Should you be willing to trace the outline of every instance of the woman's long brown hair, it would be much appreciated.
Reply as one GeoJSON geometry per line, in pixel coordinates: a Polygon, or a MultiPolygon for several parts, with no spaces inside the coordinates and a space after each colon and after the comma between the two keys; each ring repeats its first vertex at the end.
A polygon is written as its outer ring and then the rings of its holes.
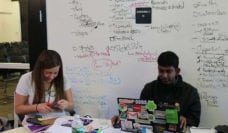
{"type": "Polygon", "coordinates": [[[57,76],[52,82],[52,83],[55,87],[56,94],[55,95],[55,101],[65,98],[64,93],[64,81],[63,74],[62,61],[60,56],[56,51],[52,50],[44,50],[40,55],[37,60],[33,70],[32,73],[32,84],[34,84],[35,88],[35,92],[33,101],[34,105],[36,103],[40,103],[45,102],[45,90],[43,82],[43,70],[45,69],[49,69],[58,66],[60,66],[59,72],[57,76]]]}

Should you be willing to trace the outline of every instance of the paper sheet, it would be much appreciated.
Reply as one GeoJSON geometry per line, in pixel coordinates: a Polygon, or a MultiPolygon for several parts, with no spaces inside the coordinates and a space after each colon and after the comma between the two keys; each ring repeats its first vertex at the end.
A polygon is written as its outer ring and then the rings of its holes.
{"type": "Polygon", "coordinates": [[[198,127],[200,128],[190,128],[190,132],[193,133],[216,133],[216,130],[211,128],[204,128],[198,127]]]}
{"type": "Polygon", "coordinates": [[[46,133],[72,133],[72,128],[71,127],[67,127],[58,125],[53,125],[44,132],[46,133]]]}

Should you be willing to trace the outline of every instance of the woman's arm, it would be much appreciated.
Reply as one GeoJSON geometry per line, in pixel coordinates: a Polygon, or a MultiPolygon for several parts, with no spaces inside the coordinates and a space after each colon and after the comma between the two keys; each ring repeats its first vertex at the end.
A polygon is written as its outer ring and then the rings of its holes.
{"type": "Polygon", "coordinates": [[[28,98],[27,96],[23,96],[17,93],[15,93],[15,101],[14,105],[15,111],[17,114],[28,114],[35,113],[39,112],[45,114],[53,111],[46,103],[42,103],[29,105],[27,103],[28,98]]]}
{"type": "Polygon", "coordinates": [[[73,109],[74,107],[74,103],[71,89],[69,89],[65,91],[66,98],[69,103],[68,106],[69,109],[73,109]]]}
{"type": "Polygon", "coordinates": [[[17,93],[15,93],[15,97],[13,98],[15,98],[14,103],[15,112],[18,114],[28,114],[32,113],[37,112],[36,107],[37,105],[36,104],[30,105],[27,104],[28,96],[23,96],[17,93]]]}
{"type": "Polygon", "coordinates": [[[58,101],[58,105],[60,105],[58,107],[63,110],[72,110],[74,107],[74,103],[72,95],[72,93],[71,89],[66,90],[65,91],[64,90],[65,94],[66,99],[62,99],[58,101]]]}

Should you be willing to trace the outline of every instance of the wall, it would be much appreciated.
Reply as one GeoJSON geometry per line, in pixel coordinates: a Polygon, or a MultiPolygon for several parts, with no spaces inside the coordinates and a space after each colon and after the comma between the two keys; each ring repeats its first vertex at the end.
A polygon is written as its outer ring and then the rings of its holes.
{"type": "Polygon", "coordinates": [[[0,38],[0,42],[10,42],[17,41],[17,42],[21,41],[21,28],[20,17],[19,2],[17,1],[12,2],[11,0],[1,0],[0,3],[0,38]]]}
{"type": "Polygon", "coordinates": [[[177,53],[180,57],[180,62],[181,74],[184,78],[184,80],[197,87],[201,97],[202,109],[201,126],[213,127],[215,125],[228,123],[228,117],[226,114],[228,107],[224,101],[227,101],[228,89],[227,75],[228,29],[226,25],[228,21],[227,15],[228,11],[226,7],[228,1],[224,0],[217,1],[215,0],[191,0],[121,0],[52,0],[47,0],[47,14],[48,48],[57,50],[62,56],[64,63],[64,72],[71,82],[72,86],[77,113],[82,114],[90,114],[96,117],[101,117],[99,112],[105,104],[106,115],[107,119],[117,113],[116,97],[129,97],[138,98],[141,91],[145,83],[149,82],[157,78],[157,67],[156,60],[161,51],[171,50],[177,53]],[[135,7],[152,7],[152,24],[135,24],[135,7]]]}

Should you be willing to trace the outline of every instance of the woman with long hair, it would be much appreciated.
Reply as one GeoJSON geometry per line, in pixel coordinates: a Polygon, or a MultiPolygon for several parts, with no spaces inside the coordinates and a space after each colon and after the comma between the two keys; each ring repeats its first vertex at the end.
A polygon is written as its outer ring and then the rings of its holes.
{"type": "Polygon", "coordinates": [[[40,55],[37,60],[35,65],[33,71],[26,73],[22,75],[18,83],[16,88],[15,99],[15,112],[18,114],[26,115],[27,118],[36,114],[46,115],[55,111],[50,105],[53,104],[59,109],[63,111],[66,110],[72,110],[74,105],[71,88],[69,84],[66,79],[63,75],[62,61],[60,55],[56,51],[52,50],[44,50],[40,55]]]}

